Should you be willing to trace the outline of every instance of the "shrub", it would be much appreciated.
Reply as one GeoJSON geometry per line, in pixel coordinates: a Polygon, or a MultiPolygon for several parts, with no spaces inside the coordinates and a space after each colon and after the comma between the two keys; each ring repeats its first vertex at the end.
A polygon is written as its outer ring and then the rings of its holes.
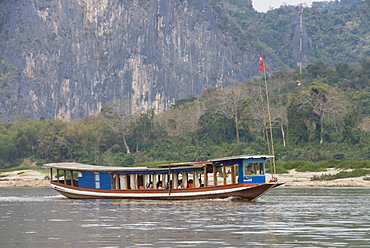
{"type": "Polygon", "coordinates": [[[333,180],[342,178],[359,177],[363,176],[364,180],[368,180],[365,176],[370,173],[370,170],[366,169],[356,169],[352,171],[342,171],[336,174],[325,174],[318,176],[319,175],[314,175],[311,179],[311,181],[330,180],[333,180]]]}
{"type": "Polygon", "coordinates": [[[337,179],[335,177],[335,175],[331,174],[325,174],[321,175],[314,175],[311,179],[311,181],[324,181],[333,180],[337,179]]]}

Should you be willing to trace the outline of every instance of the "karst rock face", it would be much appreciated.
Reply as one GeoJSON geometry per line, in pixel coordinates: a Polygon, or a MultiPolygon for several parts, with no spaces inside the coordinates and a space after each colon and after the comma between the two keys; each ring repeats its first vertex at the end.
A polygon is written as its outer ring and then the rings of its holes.
{"type": "Polygon", "coordinates": [[[215,16],[207,0],[11,0],[0,0],[0,57],[0,122],[13,121],[20,117],[56,119],[69,120],[99,113],[103,106],[117,105],[127,113],[139,113],[151,108],[158,112],[164,111],[177,99],[200,94],[205,87],[222,87],[239,84],[258,73],[257,53],[249,46],[241,51],[230,36],[221,32],[216,23],[215,16]]]}

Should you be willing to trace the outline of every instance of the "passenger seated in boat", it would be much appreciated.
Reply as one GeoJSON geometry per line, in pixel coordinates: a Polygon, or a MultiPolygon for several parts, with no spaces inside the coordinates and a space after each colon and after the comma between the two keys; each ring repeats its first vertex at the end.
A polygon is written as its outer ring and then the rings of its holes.
{"type": "Polygon", "coordinates": [[[182,180],[179,180],[178,183],[179,183],[177,187],[177,189],[181,189],[182,187],[182,180]]]}
{"type": "Polygon", "coordinates": [[[194,188],[194,186],[193,179],[189,179],[188,182],[187,187],[190,188],[194,188]]]}
{"type": "Polygon", "coordinates": [[[252,166],[250,165],[247,166],[247,171],[244,173],[247,175],[255,175],[255,173],[252,169],[252,166]]]}
{"type": "MultiPolygon", "coordinates": [[[[165,189],[169,189],[170,187],[171,184],[172,186],[172,181],[171,179],[169,183],[168,181],[165,187],[165,189]]],[[[172,188],[172,187],[171,186],[171,188],[172,188]]]]}
{"type": "Polygon", "coordinates": [[[202,184],[202,180],[200,178],[199,181],[199,187],[204,187],[204,184],[202,184]]]}
{"type": "Polygon", "coordinates": [[[149,182],[147,186],[147,189],[153,189],[153,183],[151,182],[149,182]]]}
{"type": "Polygon", "coordinates": [[[158,181],[157,184],[157,189],[163,189],[162,182],[163,181],[158,181]]]}

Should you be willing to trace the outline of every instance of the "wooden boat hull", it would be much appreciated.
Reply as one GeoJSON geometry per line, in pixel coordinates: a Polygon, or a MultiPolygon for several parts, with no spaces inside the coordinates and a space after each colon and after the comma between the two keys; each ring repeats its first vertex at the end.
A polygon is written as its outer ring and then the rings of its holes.
{"type": "Polygon", "coordinates": [[[129,199],[152,200],[189,200],[210,199],[221,198],[219,199],[230,198],[240,198],[240,199],[253,201],[273,188],[281,185],[282,183],[277,182],[271,183],[249,184],[234,184],[218,186],[196,188],[178,189],[170,189],[172,190],[160,189],[134,190],[105,190],[81,188],[60,183],[55,182],[51,182],[51,187],[66,197],[73,199],[129,199]]]}

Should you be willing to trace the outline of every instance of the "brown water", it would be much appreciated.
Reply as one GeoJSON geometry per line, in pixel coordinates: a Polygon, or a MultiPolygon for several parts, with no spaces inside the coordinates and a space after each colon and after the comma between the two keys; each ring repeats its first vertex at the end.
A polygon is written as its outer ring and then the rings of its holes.
{"type": "Polygon", "coordinates": [[[213,247],[359,247],[370,247],[370,188],[293,188],[283,187],[275,189],[255,202],[236,202],[228,200],[180,201],[130,201],[108,200],[70,200],[47,188],[0,188],[0,247],[213,247]]]}

